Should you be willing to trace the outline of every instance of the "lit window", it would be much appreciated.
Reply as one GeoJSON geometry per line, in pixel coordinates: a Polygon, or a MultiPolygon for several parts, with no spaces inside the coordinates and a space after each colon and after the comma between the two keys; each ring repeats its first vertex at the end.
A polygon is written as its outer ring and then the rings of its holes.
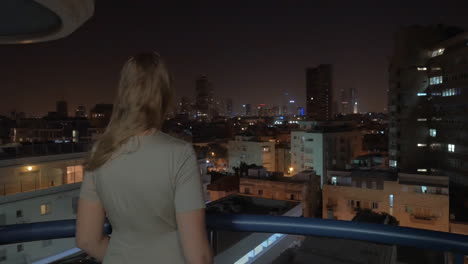
{"type": "Polygon", "coordinates": [[[390,160],[389,163],[390,167],[397,167],[397,161],[395,160],[390,160]]]}
{"type": "Polygon", "coordinates": [[[427,118],[418,118],[417,120],[418,122],[422,122],[427,121],[427,118]]]}
{"type": "Polygon", "coordinates": [[[422,96],[427,96],[427,93],[417,93],[417,96],[421,97],[422,96]]]}
{"type": "Polygon", "coordinates": [[[427,169],[417,169],[418,172],[427,172],[427,169]]]}
{"type": "Polygon", "coordinates": [[[423,193],[427,193],[427,186],[421,186],[421,192],[423,193]]]}
{"type": "Polygon", "coordinates": [[[436,150],[440,150],[441,148],[441,144],[439,143],[433,143],[430,145],[431,149],[436,150]]]}
{"type": "Polygon", "coordinates": [[[448,144],[448,151],[451,152],[455,152],[455,145],[453,144],[448,144]]]}
{"type": "Polygon", "coordinates": [[[429,135],[432,137],[436,137],[437,133],[437,130],[435,129],[429,129],[429,135]]]}
{"type": "Polygon", "coordinates": [[[392,208],[394,203],[394,196],[395,195],[391,194],[389,196],[389,204],[390,208],[392,208]]]}
{"type": "Polygon", "coordinates": [[[417,146],[420,147],[425,147],[428,145],[423,143],[418,143],[417,146]]]}
{"type": "Polygon", "coordinates": [[[68,166],[67,169],[67,183],[69,184],[71,183],[82,182],[83,178],[83,166],[79,165],[75,166],[68,166]]]}
{"type": "Polygon", "coordinates": [[[427,67],[417,67],[417,70],[420,71],[426,71],[427,69],[427,67]]]}
{"type": "Polygon", "coordinates": [[[435,85],[444,83],[443,82],[443,77],[441,76],[433,76],[435,77],[430,77],[430,85],[435,85]]]}
{"type": "Polygon", "coordinates": [[[263,152],[270,152],[270,147],[263,147],[263,152]]]}
{"type": "Polygon", "coordinates": [[[51,210],[50,204],[42,204],[40,208],[41,210],[41,215],[43,215],[50,214],[51,210]]]}
{"type": "Polygon", "coordinates": [[[432,58],[433,57],[439,56],[443,54],[445,50],[444,48],[438,48],[440,49],[433,50],[431,56],[432,54],[432,58]]]}

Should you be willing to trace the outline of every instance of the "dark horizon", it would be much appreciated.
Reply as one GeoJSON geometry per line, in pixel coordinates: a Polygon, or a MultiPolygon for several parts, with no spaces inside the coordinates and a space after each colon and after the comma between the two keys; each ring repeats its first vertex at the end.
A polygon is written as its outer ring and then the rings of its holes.
{"type": "Polygon", "coordinates": [[[298,3],[278,4],[272,1],[245,5],[220,3],[213,1],[206,1],[200,4],[189,3],[183,7],[146,1],[139,1],[132,5],[127,2],[102,0],[97,2],[94,17],[70,36],[58,41],[29,45],[0,46],[1,93],[3,98],[0,114],[7,114],[13,109],[33,114],[42,115],[55,110],[55,102],[62,99],[67,100],[70,113],[79,105],[85,105],[88,111],[96,103],[112,103],[120,69],[126,58],[139,51],[156,50],[164,57],[175,80],[175,87],[178,97],[185,95],[194,98],[195,80],[199,75],[207,75],[214,87],[215,98],[233,98],[234,110],[239,112],[239,105],[247,103],[254,104],[280,105],[282,92],[289,92],[300,106],[305,106],[305,68],[329,63],[334,65],[334,97],[338,99],[338,90],[356,88],[361,112],[381,112],[387,107],[388,59],[392,52],[393,36],[400,26],[439,24],[468,28],[466,18],[467,2],[455,4],[432,1],[424,1],[381,3],[369,2],[356,4],[312,3],[298,3]]]}

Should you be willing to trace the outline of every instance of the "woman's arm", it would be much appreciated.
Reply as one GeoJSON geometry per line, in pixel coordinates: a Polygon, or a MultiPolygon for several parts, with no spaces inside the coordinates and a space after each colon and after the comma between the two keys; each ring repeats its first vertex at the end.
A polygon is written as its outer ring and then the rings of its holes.
{"type": "Polygon", "coordinates": [[[198,209],[186,212],[178,212],[176,215],[180,238],[182,243],[183,250],[187,263],[192,264],[209,264],[213,263],[212,251],[208,241],[205,222],[205,209],[198,209]]]}
{"type": "Polygon", "coordinates": [[[106,252],[109,240],[109,236],[104,234],[105,211],[100,201],[95,201],[84,199],[79,199],[79,203],[78,210],[76,228],[76,234],[75,238],[77,247],[81,248],[89,255],[102,262],[106,252]]]}

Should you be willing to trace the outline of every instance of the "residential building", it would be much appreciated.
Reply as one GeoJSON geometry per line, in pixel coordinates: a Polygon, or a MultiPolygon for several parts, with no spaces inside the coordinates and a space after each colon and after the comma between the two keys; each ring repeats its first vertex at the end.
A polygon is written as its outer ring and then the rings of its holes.
{"type": "Polygon", "coordinates": [[[306,93],[307,113],[307,117],[311,120],[318,120],[322,121],[327,120],[331,120],[333,116],[332,108],[333,96],[333,84],[332,65],[328,64],[322,64],[317,67],[313,68],[306,68],[306,93]]]}
{"type": "Polygon", "coordinates": [[[290,177],[285,177],[272,174],[256,174],[254,169],[253,171],[249,170],[249,175],[246,177],[241,177],[239,185],[239,193],[243,195],[270,199],[288,201],[298,201],[302,203],[304,217],[312,217],[316,216],[317,209],[320,207],[320,178],[312,171],[304,171],[290,177]]]}
{"type": "Polygon", "coordinates": [[[328,122],[306,121],[298,121],[299,129],[291,132],[291,168],[292,172],[296,172],[306,170],[314,170],[321,178],[321,184],[322,186],[328,169],[335,169],[339,168],[344,169],[346,165],[351,163],[352,159],[360,154],[362,150],[362,134],[354,127],[352,122],[328,122]]]}
{"type": "Polygon", "coordinates": [[[441,25],[435,26],[415,26],[405,28],[398,32],[395,38],[395,46],[390,68],[389,101],[390,120],[389,149],[389,160],[390,166],[402,172],[427,174],[448,176],[451,183],[451,212],[457,220],[468,221],[468,153],[468,92],[462,88],[468,86],[468,33],[460,29],[441,25]]]}
{"type": "Polygon", "coordinates": [[[259,141],[256,137],[236,136],[234,140],[230,140],[228,143],[228,153],[229,167],[228,171],[232,172],[234,171],[233,167],[239,167],[241,163],[245,163],[248,165],[254,164],[258,166],[263,166],[269,171],[275,171],[275,140],[269,141],[259,141]]]}
{"type": "Polygon", "coordinates": [[[323,218],[342,220],[352,220],[356,214],[357,209],[368,209],[378,212],[384,212],[395,217],[401,226],[449,232],[449,191],[448,178],[443,176],[433,176],[398,173],[391,171],[361,170],[344,171],[331,171],[327,172],[327,180],[323,187],[323,218]]]}

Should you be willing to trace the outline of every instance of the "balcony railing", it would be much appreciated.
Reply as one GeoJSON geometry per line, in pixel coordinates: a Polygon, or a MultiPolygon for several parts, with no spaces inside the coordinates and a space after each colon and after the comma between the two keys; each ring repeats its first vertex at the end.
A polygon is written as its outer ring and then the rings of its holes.
{"type": "MultiPolygon", "coordinates": [[[[338,238],[412,247],[453,253],[455,264],[464,264],[464,256],[468,254],[468,236],[449,233],[403,227],[355,222],[330,220],[310,218],[258,215],[247,215],[211,214],[207,218],[207,226],[209,230],[220,231],[254,232],[265,233],[274,233],[298,235],[305,235],[334,238],[338,238]]],[[[0,227],[0,245],[11,244],[52,239],[75,237],[75,220],[54,221],[12,225],[0,227]]],[[[110,224],[105,222],[105,232],[109,234],[112,230],[110,224]]]]}

